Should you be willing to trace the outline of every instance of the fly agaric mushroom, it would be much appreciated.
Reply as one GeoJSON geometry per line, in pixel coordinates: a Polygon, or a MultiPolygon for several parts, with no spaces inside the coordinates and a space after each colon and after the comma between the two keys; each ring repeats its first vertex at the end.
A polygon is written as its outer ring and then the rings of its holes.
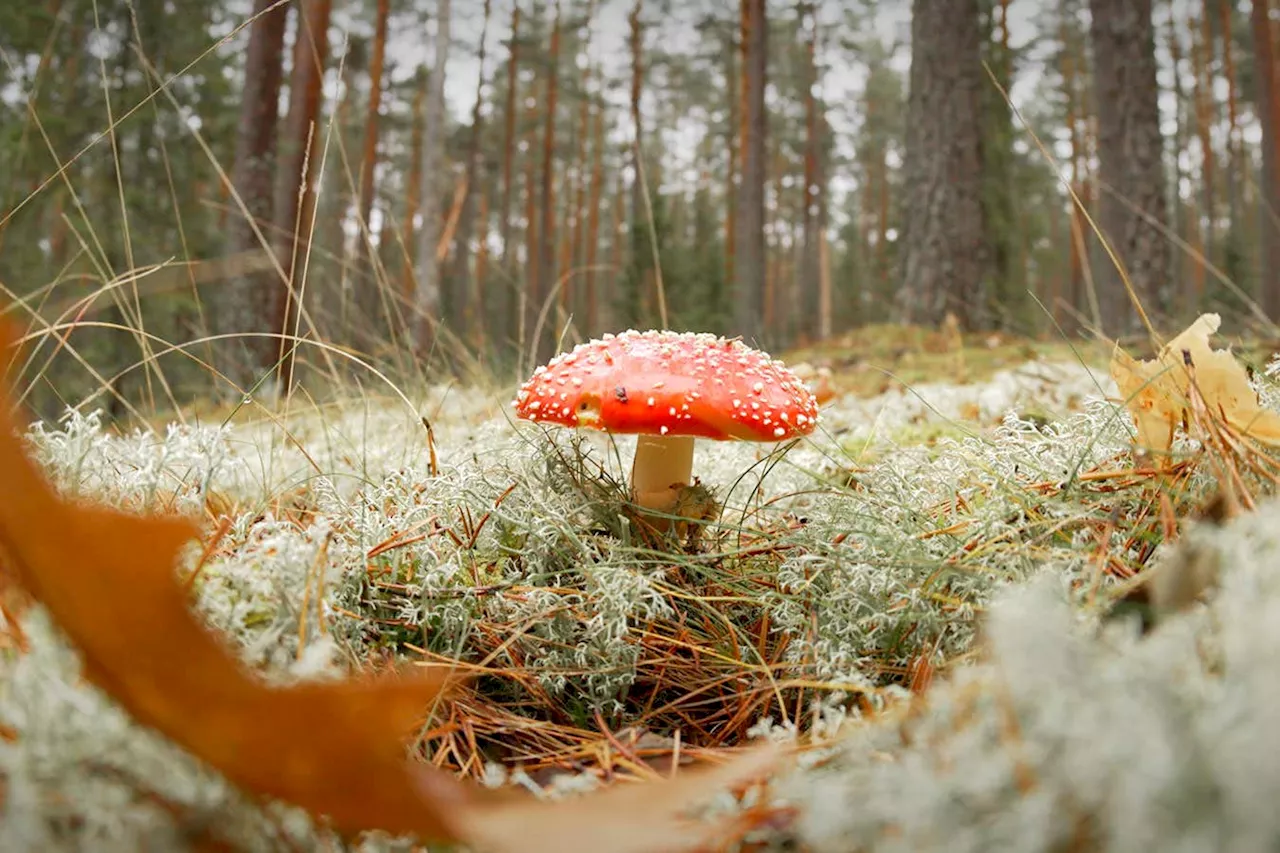
{"type": "Polygon", "coordinates": [[[815,395],[781,362],[736,340],[708,334],[633,330],[584,343],[540,366],[518,392],[514,407],[519,418],[571,427],[589,427],[613,433],[638,434],[630,481],[633,500],[643,509],[670,511],[691,479],[695,438],[776,442],[813,432],[819,416],[815,395]]]}

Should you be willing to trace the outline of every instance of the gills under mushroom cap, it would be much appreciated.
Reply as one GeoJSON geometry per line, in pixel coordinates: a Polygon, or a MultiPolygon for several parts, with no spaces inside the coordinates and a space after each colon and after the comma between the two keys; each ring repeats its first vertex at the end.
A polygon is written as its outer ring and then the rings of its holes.
{"type": "Polygon", "coordinates": [[[812,432],[819,416],[815,394],[783,363],[736,340],[708,334],[633,330],[584,343],[540,366],[519,391],[514,405],[520,418],[574,427],[589,427],[620,433],[691,436],[721,440],[781,441],[812,432]]]}

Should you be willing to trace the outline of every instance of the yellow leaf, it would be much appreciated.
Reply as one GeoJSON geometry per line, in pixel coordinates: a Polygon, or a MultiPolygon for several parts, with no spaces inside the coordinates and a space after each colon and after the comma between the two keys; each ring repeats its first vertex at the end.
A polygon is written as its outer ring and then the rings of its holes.
{"type": "Polygon", "coordinates": [[[1117,345],[1111,363],[1111,374],[1137,426],[1139,446],[1158,451],[1169,451],[1175,427],[1189,417],[1191,380],[1203,399],[1211,416],[1223,418],[1233,429],[1265,443],[1280,444],[1280,415],[1261,406],[1244,367],[1228,349],[1211,349],[1209,338],[1219,327],[1221,320],[1218,314],[1205,314],[1161,349],[1154,360],[1137,361],[1117,345]]]}

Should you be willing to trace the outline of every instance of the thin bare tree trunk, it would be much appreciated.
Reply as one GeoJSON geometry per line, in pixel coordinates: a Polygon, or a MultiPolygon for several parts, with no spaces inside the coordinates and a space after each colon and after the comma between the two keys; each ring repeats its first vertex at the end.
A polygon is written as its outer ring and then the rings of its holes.
{"type": "MultiPolygon", "coordinates": [[[[1184,177],[1180,154],[1184,146],[1186,122],[1183,106],[1185,98],[1181,72],[1182,62],[1182,49],[1173,5],[1171,1],[1167,40],[1174,71],[1172,83],[1176,106],[1173,140],[1173,173],[1172,214],[1174,234],[1189,243],[1194,242],[1195,238],[1187,222],[1186,208],[1182,201],[1180,188],[1184,177]]],[[[1176,297],[1176,312],[1179,317],[1189,319],[1194,313],[1194,293],[1191,277],[1187,274],[1185,253],[1179,250],[1173,253],[1172,268],[1176,297]]]]}
{"type": "MultiPolygon", "coordinates": [[[[321,130],[318,120],[324,69],[328,56],[327,32],[331,11],[331,0],[299,0],[300,17],[291,75],[289,109],[285,124],[285,148],[279,172],[275,199],[276,251],[287,277],[278,290],[271,315],[273,329],[287,336],[293,335],[296,329],[305,259],[310,250],[312,219],[316,201],[315,180],[321,130]]],[[[277,348],[282,390],[288,391],[292,383],[294,341],[282,337],[277,348]]]]}
{"type": "Polygon", "coordinates": [[[1251,14],[1256,69],[1258,113],[1262,129],[1262,174],[1259,203],[1261,221],[1259,294],[1262,308],[1273,322],[1280,321],[1280,226],[1277,219],[1280,215],[1280,136],[1280,99],[1275,72],[1277,59],[1267,0],[1253,0],[1251,14]]]}
{"type": "MultiPolygon", "coordinates": [[[[593,99],[590,89],[591,67],[589,61],[583,69],[581,80],[581,100],[577,132],[577,144],[572,186],[573,195],[571,233],[569,243],[568,262],[562,265],[562,275],[567,277],[561,293],[561,304],[566,314],[575,313],[578,300],[574,298],[576,289],[573,285],[577,275],[577,267],[582,261],[582,247],[586,224],[586,202],[590,171],[587,160],[588,143],[591,131],[590,123],[593,99]]],[[[588,0],[584,21],[585,33],[581,50],[589,58],[592,39],[592,21],[595,9],[595,0],[588,0]]]]}
{"type": "Polygon", "coordinates": [[[801,214],[803,249],[799,287],[800,318],[798,331],[803,342],[811,342],[818,333],[820,296],[819,291],[819,209],[822,190],[819,179],[819,135],[816,90],[818,82],[817,54],[818,23],[813,3],[804,3],[800,10],[803,27],[807,27],[809,37],[805,45],[806,72],[804,172],[801,214]]]}
{"type": "Polygon", "coordinates": [[[414,296],[414,226],[419,210],[422,179],[422,156],[424,129],[424,105],[426,86],[426,73],[423,67],[419,72],[412,103],[410,154],[410,162],[406,190],[406,207],[401,236],[402,273],[401,294],[406,301],[414,296]]]}
{"type": "MultiPolygon", "coordinates": [[[[279,125],[278,104],[283,74],[283,55],[288,6],[269,10],[273,0],[256,0],[247,53],[245,82],[238,123],[235,157],[231,180],[250,217],[232,216],[228,239],[229,254],[235,255],[258,246],[269,247],[271,242],[276,145],[279,125]],[[266,245],[260,242],[255,223],[266,245]]],[[[270,279],[262,275],[239,275],[226,282],[209,314],[216,335],[272,331],[264,321],[268,316],[270,279]]],[[[255,372],[270,365],[278,348],[261,339],[231,339],[219,347],[226,361],[219,368],[243,389],[252,385],[255,372]]],[[[56,222],[54,259],[59,258],[66,231],[60,216],[56,222]]],[[[73,53],[68,64],[78,63],[79,53],[73,53]]]]}
{"type": "MultiPolygon", "coordinates": [[[[446,315],[450,324],[461,333],[470,323],[468,318],[480,316],[473,312],[475,283],[471,277],[470,262],[471,244],[474,231],[474,200],[477,194],[483,194],[476,181],[481,165],[481,139],[483,124],[482,112],[485,75],[486,46],[491,12],[491,0],[484,0],[482,24],[478,57],[479,71],[467,146],[465,170],[465,186],[457,233],[454,262],[446,305],[446,315]]],[[[476,330],[483,338],[483,328],[479,326],[476,330]]],[[[475,338],[468,329],[467,339],[475,338]]]]}
{"type": "Polygon", "coordinates": [[[593,125],[591,182],[586,241],[584,281],[585,301],[583,333],[590,338],[598,335],[599,323],[596,265],[599,246],[599,227],[601,200],[603,188],[603,153],[605,145],[604,132],[604,105],[600,104],[595,107],[593,125]]]}
{"type": "Polygon", "coordinates": [[[375,178],[378,153],[379,124],[390,0],[378,0],[377,5],[373,51],[369,72],[370,95],[366,114],[359,187],[359,214],[362,232],[356,244],[361,249],[356,252],[356,257],[366,259],[366,267],[356,278],[358,288],[356,301],[360,308],[359,323],[372,335],[377,335],[381,326],[380,287],[370,221],[375,194],[375,178]]]}
{"type": "MultiPolygon", "coordinates": [[[[535,311],[541,312],[543,300],[550,299],[556,282],[554,162],[555,144],[555,130],[559,84],[559,58],[561,39],[561,2],[556,0],[548,61],[541,174],[541,187],[539,195],[539,241],[535,311]]],[[[538,363],[542,363],[550,357],[549,343],[553,338],[553,329],[544,328],[535,345],[538,363]]]]}
{"type": "Polygon", "coordinates": [[[765,329],[762,324],[765,294],[765,202],[767,117],[765,107],[767,52],[767,20],[764,0],[741,0],[742,47],[745,90],[741,140],[742,150],[742,174],[738,194],[737,229],[734,293],[736,331],[750,342],[759,342],[765,329]]]}
{"type": "Polygon", "coordinates": [[[436,255],[442,227],[440,177],[444,167],[444,147],[447,134],[444,89],[450,43],[450,0],[438,0],[434,57],[424,111],[424,135],[421,176],[421,202],[422,220],[417,249],[415,307],[416,345],[420,355],[426,355],[436,341],[436,323],[440,322],[440,265],[436,255]]]}
{"type": "Polygon", "coordinates": [[[502,348],[506,347],[512,336],[512,323],[516,301],[513,285],[515,280],[512,235],[513,163],[516,144],[516,118],[518,107],[518,89],[519,37],[521,13],[519,2],[513,4],[506,79],[507,89],[505,101],[501,175],[501,198],[499,208],[499,223],[501,250],[501,265],[504,275],[501,286],[492,296],[490,303],[491,338],[502,348]]]}
{"type": "MultiPolygon", "coordinates": [[[[1213,51],[1208,16],[1202,15],[1197,30],[1195,19],[1191,21],[1191,50],[1193,66],[1193,95],[1196,111],[1196,128],[1201,150],[1201,188],[1203,195],[1203,208],[1201,212],[1203,243],[1203,253],[1212,261],[1216,243],[1216,228],[1214,222],[1216,211],[1216,161],[1212,142],[1211,129],[1216,120],[1213,91],[1213,79],[1211,64],[1213,51]]],[[[1197,300],[1203,294],[1205,281],[1204,267],[1200,265],[1196,282],[1197,300]]]]}

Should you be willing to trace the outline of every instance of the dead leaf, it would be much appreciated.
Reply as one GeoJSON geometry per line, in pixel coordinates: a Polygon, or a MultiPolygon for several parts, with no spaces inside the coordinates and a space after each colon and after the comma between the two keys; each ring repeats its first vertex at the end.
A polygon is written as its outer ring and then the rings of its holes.
{"type": "Polygon", "coordinates": [[[0,543],[19,584],[43,604],[84,657],[86,675],[141,722],[168,736],[248,791],[290,802],[329,818],[336,828],[347,833],[378,826],[392,832],[444,837],[448,829],[437,812],[416,793],[405,751],[406,736],[426,715],[446,681],[440,669],[416,675],[274,687],[252,676],[189,608],[184,588],[175,571],[179,552],[198,534],[194,523],[175,517],[139,517],[59,498],[24,453],[6,404],[0,408],[0,543]]]}
{"type": "MultiPolygon", "coordinates": [[[[500,853],[602,849],[640,853],[688,851],[731,829],[728,821],[689,822],[681,814],[697,798],[762,775],[779,758],[779,749],[753,750],[721,766],[683,772],[671,781],[615,786],[597,794],[546,804],[522,792],[490,792],[407,757],[405,739],[449,683],[442,668],[408,675],[277,686],[252,675],[190,608],[184,581],[177,573],[178,553],[198,535],[194,522],[176,517],[135,516],[59,496],[24,452],[6,394],[0,396],[0,554],[13,580],[44,606],[82,655],[86,677],[117,700],[137,720],[163,734],[247,792],[292,803],[322,817],[344,835],[370,829],[485,846],[500,853]]],[[[8,329],[0,322],[0,360],[13,342],[8,329]]]]}
{"type": "Polygon", "coordinates": [[[1139,446],[1162,452],[1169,451],[1176,426],[1186,419],[1190,410],[1189,387],[1192,375],[1210,413],[1223,416],[1232,429],[1269,444],[1280,444],[1280,415],[1261,406],[1244,367],[1229,350],[1213,350],[1208,339],[1219,327],[1221,320],[1218,314],[1205,314],[1161,349],[1155,360],[1137,361],[1117,345],[1113,353],[1111,373],[1137,426],[1139,446]]]}
{"type": "Polygon", "coordinates": [[[750,750],[723,765],[684,770],[675,778],[659,782],[617,782],[600,792],[554,801],[542,801],[525,797],[499,797],[488,803],[461,801],[456,788],[442,786],[437,774],[424,774],[418,781],[424,795],[440,803],[456,802],[455,827],[458,834],[483,850],[495,853],[643,853],[675,853],[698,850],[723,839],[731,820],[697,822],[680,816],[718,791],[747,784],[767,774],[779,762],[784,749],[772,744],[750,750]]]}

